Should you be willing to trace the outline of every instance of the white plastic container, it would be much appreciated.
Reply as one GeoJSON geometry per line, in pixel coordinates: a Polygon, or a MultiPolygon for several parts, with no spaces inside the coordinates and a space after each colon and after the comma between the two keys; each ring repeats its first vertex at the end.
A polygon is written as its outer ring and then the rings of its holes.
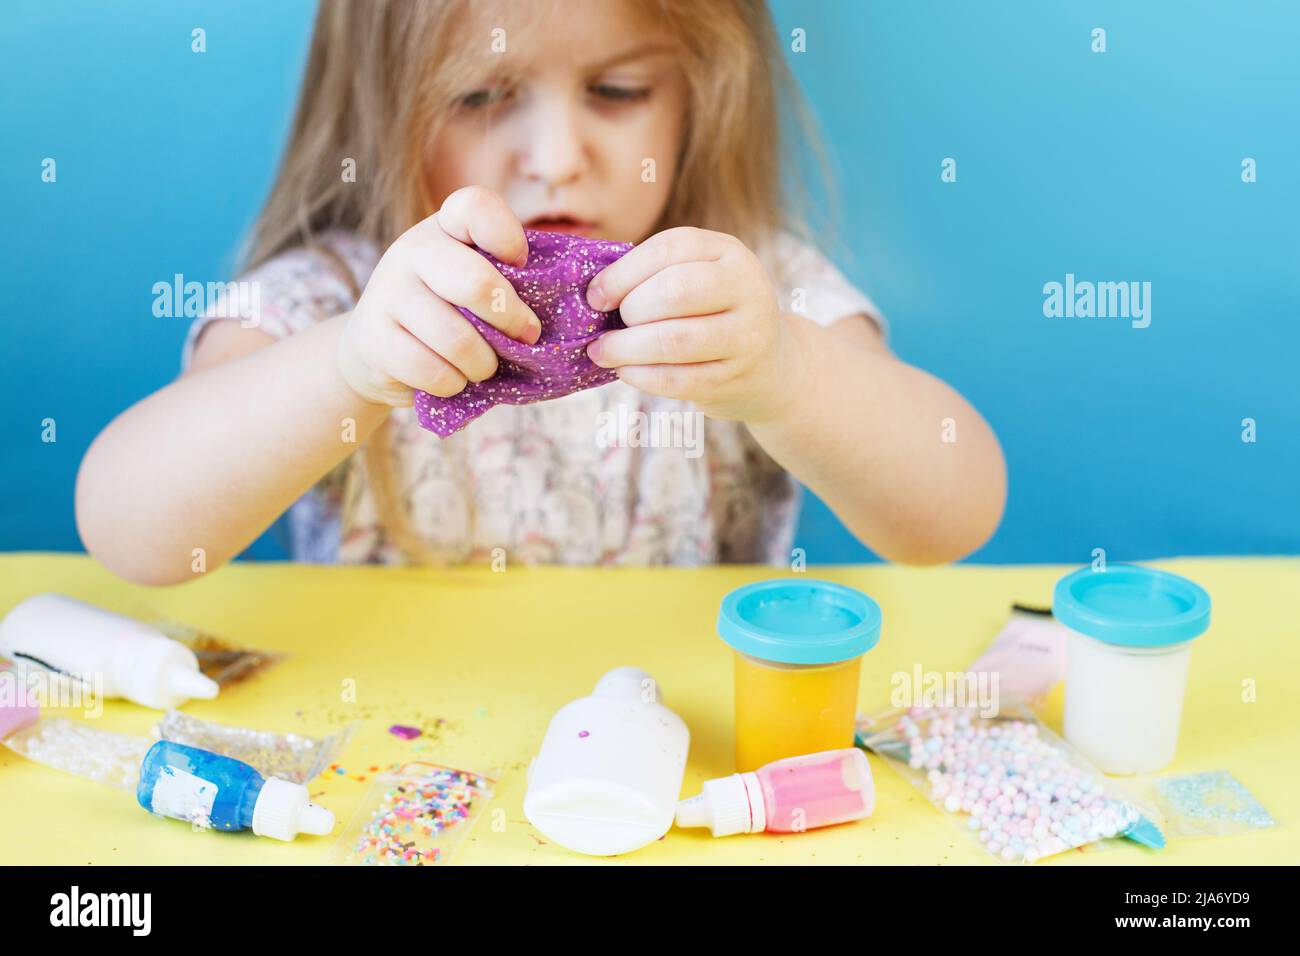
{"type": "Polygon", "coordinates": [[[1173,761],[1176,751],[1193,639],[1205,631],[1210,621],[1210,598],[1204,590],[1185,578],[1145,567],[1113,565],[1106,570],[1085,569],[1062,578],[1055,590],[1053,613],[1068,628],[1064,722],[1065,738],[1104,773],[1137,774],[1158,771],[1173,761]]]}
{"type": "Polygon", "coordinates": [[[107,698],[125,698],[148,707],[163,709],[178,707],[190,698],[215,699],[220,687],[199,671],[198,661],[192,651],[144,623],[59,594],[49,593],[32,597],[13,607],[0,623],[0,655],[13,659],[20,667],[42,671],[77,682],[107,698]]]}
{"type": "Polygon", "coordinates": [[[633,851],[660,839],[673,824],[689,746],[689,732],[683,721],[663,704],[657,683],[644,671],[626,666],[610,671],[600,679],[592,695],[569,703],[553,715],[539,753],[530,766],[524,806],[525,817],[550,840],[573,851],[600,857],[633,851]]]}
{"type": "Polygon", "coordinates": [[[1171,763],[1176,749],[1191,649],[1190,641],[1167,647],[1140,648],[1112,645],[1071,630],[1067,640],[1067,680],[1064,723],[1065,737],[1106,774],[1134,774],[1155,771],[1171,763]]]}

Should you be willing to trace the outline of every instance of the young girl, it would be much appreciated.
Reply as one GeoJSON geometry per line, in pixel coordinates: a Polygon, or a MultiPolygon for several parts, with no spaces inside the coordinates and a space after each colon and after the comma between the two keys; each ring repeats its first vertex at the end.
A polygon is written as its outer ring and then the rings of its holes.
{"type": "Polygon", "coordinates": [[[889,559],[924,564],[954,559],[980,546],[998,525],[1005,498],[1005,469],[997,440],[976,411],[951,387],[891,355],[878,311],[810,245],[781,193],[780,107],[791,95],[781,47],[763,0],[567,0],[550,4],[322,0],[293,131],[273,190],[253,232],[245,282],[257,283],[262,308],[254,321],[238,321],[220,300],[190,328],[180,378],[118,416],[92,444],[78,476],[77,518],[84,543],[108,568],[139,583],[174,584],[234,557],[289,508],[294,559],[325,562],[535,562],[620,565],[790,561],[800,481],[812,488],[865,544],[889,559]],[[589,283],[588,302],[599,310],[619,309],[627,328],[603,334],[587,354],[619,377],[612,384],[529,406],[499,405],[445,440],[417,427],[411,389],[448,397],[495,373],[497,355],[455,307],[464,307],[520,342],[536,342],[540,322],[476,246],[511,264],[526,258],[525,226],[638,244],[589,283]],[[596,439],[601,415],[703,413],[703,448],[611,446],[596,439]]]}

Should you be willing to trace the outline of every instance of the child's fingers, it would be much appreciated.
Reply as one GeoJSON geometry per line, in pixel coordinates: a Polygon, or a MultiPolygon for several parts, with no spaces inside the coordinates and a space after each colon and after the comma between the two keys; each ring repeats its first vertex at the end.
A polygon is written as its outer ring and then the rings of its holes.
{"type": "Polygon", "coordinates": [[[734,375],[731,363],[722,360],[691,364],[667,364],[633,365],[620,367],[617,372],[619,379],[644,392],[663,397],[691,400],[714,391],[731,381],[734,375]]]}
{"type": "Polygon", "coordinates": [[[605,333],[588,346],[587,354],[596,365],[607,368],[635,365],[679,364],[707,362],[730,357],[737,351],[735,325],[723,314],[710,316],[667,319],[605,333]]]}
{"type": "Polygon", "coordinates": [[[716,262],[693,260],[670,265],[655,273],[630,290],[618,306],[622,320],[626,325],[631,326],[677,317],[708,315],[726,310],[732,306],[733,293],[720,278],[721,269],[716,262]]]}
{"type": "Polygon", "coordinates": [[[395,317],[404,328],[456,369],[469,381],[482,382],[495,374],[498,365],[497,354],[477,330],[452,305],[430,292],[417,282],[418,287],[399,309],[395,317]]]}
{"type": "Polygon", "coordinates": [[[674,264],[696,260],[712,261],[721,258],[728,245],[737,241],[724,234],[691,227],[676,227],[656,234],[635,247],[595,276],[588,285],[587,298],[592,308],[605,312],[618,307],[628,293],[651,276],[674,264]]]}
{"type": "Polygon", "coordinates": [[[412,267],[425,286],[436,295],[454,305],[463,307],[512,338],[533,345],[541,335],[541,325],[536,315],[519,297],[512,285],[492,263],[470,248],[444,236],[426,243],[420,243],[412,251],[412,267]]]}
{"type": "Polygon", "coordinates": [[[523,227],[506,202],[495,191],[479,186],[466,186],[450,194],[435,217],[439,225],[445,233],[460,242],[475,245],[502,261],[518,266],[524,265],[529,250],[523,227]]]}
{"type": "MultiPolygon", "coordinates": [[[[428,347],[403,326],[395,322],[387,322],[378,345],[382,360],[382,367],[389,376],[409,387],[419,389],[439,397],[451,397],[464,389],[467,383],[466,376],[446,360],[428,347]]],[[[409,400],[402,403],[409,405],[409,400]]]]}

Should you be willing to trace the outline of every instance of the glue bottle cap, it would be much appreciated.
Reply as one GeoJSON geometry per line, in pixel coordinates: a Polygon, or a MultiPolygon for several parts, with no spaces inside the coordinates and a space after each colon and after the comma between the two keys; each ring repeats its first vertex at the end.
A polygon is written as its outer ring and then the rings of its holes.
{"type": "Polygon", "coordinates": [[[217,696],[220,686],[199,671],[197,659],[192,651],[177,642],[160,635],[123,648],[118,653],[118,690],[123,697],[145,706],[163,709],[179,707],[188,699],[211,699],[217,696]]]}
{"type": "Polygon", "coordinates": [[[165,672],[165,679],[175,693],[182,695],[188,699],[212,699],[218,696],[219,686],[216,682],[199,671],[188,667],[183,664],[169,666],[165,672]]]}
{"type": "Polygon", "coordinates": [[[678,827],[708,827],[715,838],[741,833],[760,832],[766,828],[766,809],[759,780],[755,773],[747,772],[707,781],[701,794],[678,803],[675,820],[678,827]]]}
{"type": "Polygon", "coordinates": [[[663,703],[663,697],[654,678],[642,669],[629,666],[624,666],[610,670],[601,677],[594,688],[593,697],[613,697],[640,701],[644,703],[663,703]]]}
{"type": "Polygon", "coordinates": [[[325,808],[310,802],[307,789],[301,785],[273,777],[267,779],[258,795],[254,808],[252,830],[257,835],[291,842],[299,832],[325,836],[332,831],[335,821],[333,813],[325,808]]]}

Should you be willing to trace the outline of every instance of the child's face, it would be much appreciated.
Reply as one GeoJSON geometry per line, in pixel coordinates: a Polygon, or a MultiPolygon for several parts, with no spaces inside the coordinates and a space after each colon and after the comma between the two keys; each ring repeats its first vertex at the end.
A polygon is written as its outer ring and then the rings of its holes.
{"type": "Polygon", "coordinates": [[[437,207],[455,189],[476,184],[498,192],[525,226],[635,243],[647,238],[667,204],[675,174],[684,121],[686,88],[676,60],[674,40],[656,24],[640,19],[629,0],[568,0],[555,6],[548,17],[494,36],[495,27],[514,18],[479,14],[463,35],[473,42],[480,38],[486,52],[504,41],[506,53],[486,53],[483,77],[465,77],[465,88],[427,158],[425,175],[437,207]],[[575,223],[544,221],[556,216],[570,217],[575,223]]]}

